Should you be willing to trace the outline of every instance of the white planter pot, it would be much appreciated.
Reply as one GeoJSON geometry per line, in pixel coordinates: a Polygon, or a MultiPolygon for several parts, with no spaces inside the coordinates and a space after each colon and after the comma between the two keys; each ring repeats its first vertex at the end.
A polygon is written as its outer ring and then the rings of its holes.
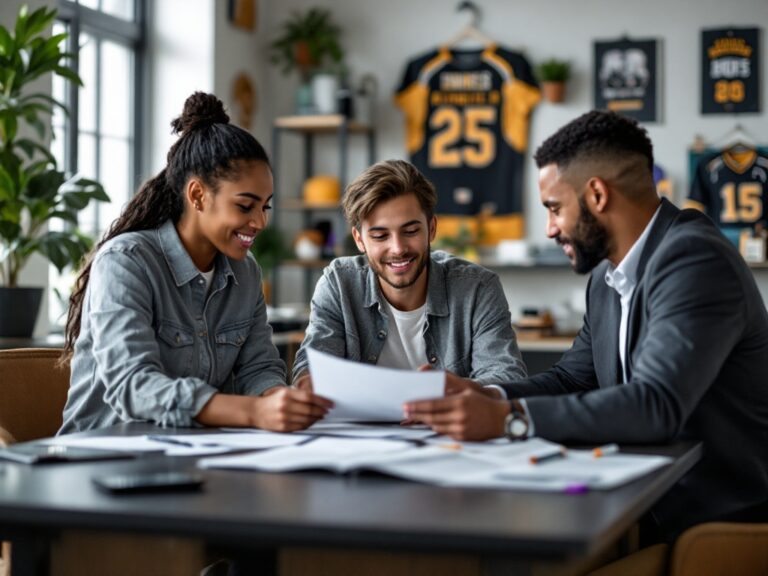
{"type": "Polygon", "coordinates": [[[337,101],[338,79],[335,75],[327,74],[317,74],[312,79],[312,90],[315,109],[318,114],[335,114],[337,111],[337,101]]]}

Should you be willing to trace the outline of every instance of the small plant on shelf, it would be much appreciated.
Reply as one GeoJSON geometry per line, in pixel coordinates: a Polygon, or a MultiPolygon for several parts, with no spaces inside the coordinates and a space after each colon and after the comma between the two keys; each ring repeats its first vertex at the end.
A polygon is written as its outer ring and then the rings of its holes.
{"type": "Polygon", "coordinates": [[[564,101],[565,95],[565,84],[569,80],[571,71],[570,62],[553,58],[541,62],[537,68],[537,75],[542,85],[543,94],[545,99],[550,102],[560,102],[564,101]]]}
{"type": "Polygon", "coordinates": [[[343,51],[339,41],[341,30],[332,20],[330,10],[312,7],[306,13],[296,12],[283,24],[281,35],[271,43],[272,54],[271,61],[281,67],[283,73],[287,74],[296,68],[299,72],[303,82],[307,81],[313,72],[321,69],[329,63],[335,66],[340,66],[343,59],[343,51]]]}

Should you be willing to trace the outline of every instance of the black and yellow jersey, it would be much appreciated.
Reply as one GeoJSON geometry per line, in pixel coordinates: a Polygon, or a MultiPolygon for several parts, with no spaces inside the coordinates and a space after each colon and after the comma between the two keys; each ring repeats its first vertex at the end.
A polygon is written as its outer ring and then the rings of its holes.
{"type": "Polygon", "coordinates": [[[415,58],[408,63],[404,77],[395,97],[395,102],[404,111],[406,124],[406,147],[412,161],[437,188],[438,198],[437,213],[441,215],[440,227],[444,232],[450,220],[446,215],[457,217],[475,216],[483,212],[491,215],[484,223],[485,243],[494,243],[503,238],[520,238],[524,236],[522,199],[524,155],[527,149],[529,114],[541,97],[527,60],[520,54],[492,45],[476,50],[455,50],[443,47],[415,58]]]}
{"type": "Polygon", "coordinates": [[[768,222],[768,213],[766,209],[768,202],[768,156],[757,150],[748,148],[741,151],[728,150],[707,155],[699,162],[685,207],[696,208],[706,213],[732,241],[738,242],[738,234],[743,229],[753,229],[756,224],[768,222]]]}

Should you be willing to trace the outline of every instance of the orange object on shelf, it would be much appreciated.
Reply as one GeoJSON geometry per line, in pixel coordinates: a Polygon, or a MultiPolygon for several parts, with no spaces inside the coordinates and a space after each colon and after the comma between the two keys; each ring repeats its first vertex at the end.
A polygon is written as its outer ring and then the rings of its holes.
{"type": "Polygon", "coordinates": [[[339,179],[333,176],[327,175],[319,175],[307,179],[304,184],[302,193],[305,204],[320,205],[337,204],[340,202],[341,190],[339,179]]]}

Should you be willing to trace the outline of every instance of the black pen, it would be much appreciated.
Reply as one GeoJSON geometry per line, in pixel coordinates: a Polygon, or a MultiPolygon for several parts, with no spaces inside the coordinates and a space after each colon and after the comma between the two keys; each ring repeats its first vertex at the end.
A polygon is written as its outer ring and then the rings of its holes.
{"type": "Polygon", "coordinates": [[[531,455],[529,458],[530,463],[535,465],[540,463],[554,459],[565,457],[567,452],[565,448],[557,447],[537,454],[531,455]]]}
{"type": "Polygon", "coordinates": [[[194,448],[198,445],[191,442],[182,440],[168,436],[160,435],[146,435],[147,439],[163,443],[194,448]]]}

